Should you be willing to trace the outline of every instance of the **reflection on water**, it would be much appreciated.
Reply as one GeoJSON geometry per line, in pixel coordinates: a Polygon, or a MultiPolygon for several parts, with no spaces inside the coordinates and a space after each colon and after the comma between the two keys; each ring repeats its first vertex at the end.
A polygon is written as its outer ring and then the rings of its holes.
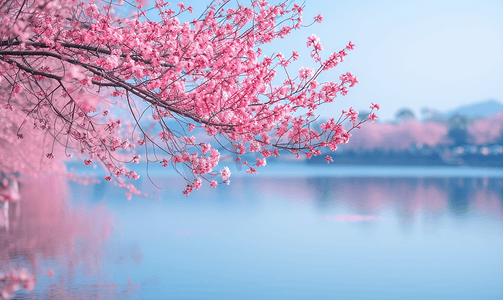
{"type": "Polygon", "coordinates": [[[429,215],[437,215],[445,213],[453,214],[459,217],[466,216],[476,212],[486,215],[493,215],[502,219],[503,215],[502,195],[503,189],[503,180],[498,178],[310,178],[306,180],[306,187],[312,190],[318,206],[323,207],[328,207],[332,205],[340,205],[341,202],[353,207],[358,211],[370,213],[375,213],[385,209],[395,210],[398,214],[406,218],[414,218],[417,214],[422,213],[429,215]]]}
{"type": "Polygon", "coordinates": [[[211,299],[503,299],[503,199],[503,179],[484,177],[354,177],[349,178],[285,176],[278,177],[236,176],[230,185],[215,189],[204,188],[187,198],[180,193],[181,181],[176,178],[153,177],[154,183],[164,188],[157,191],[148,180],[144,180],[141,188],[153,198],[126,200],[120,188],[102,183],[88,186],[71,184],[71,203],[67,201],[66,185],[49,180],[22,186],[21,217],[11,231],[1,233],[0,266],[5,271],[23,268],[38,278],[34,292],[21,291],[17,294],[27,298],[78,299],[82,298],[211,299]],[[47,272],[54,270],[53,279],[47,272]]]}
{"type": "Polygon", "coordinates": [[[113,215],[106,207],[105,203],[88,208],[83,206],[77,207],[71,207],[69,200],[69,194],[66,182],[60,178],[50,178],[39,178],[30,182],[23,183],[20,190],[21,194],[21,201],[10,203],[15,210],[10,209],[10,228],[0,232],[0,269],[6,276],[2,290],[9,293],[2,293],[2,298],[8,298],[14,296],[16,291],[21,288],[28,291],[35,289],[35,293],[30,294],[19,291],[20,295],[27,297],[58,299],[80,299],[80,296],[92,295],[102,297],[109,294],[112,285],[93,284],[77,290],[74,285],[81,282],[83,278],[75,278],[82,268],[84,276],[92,276],[101,273],[103,255],[112,233],[113,215]],[[24,286],[24,279],[27,275],[37,277],[30,283],[36,286],[24,286]]]}

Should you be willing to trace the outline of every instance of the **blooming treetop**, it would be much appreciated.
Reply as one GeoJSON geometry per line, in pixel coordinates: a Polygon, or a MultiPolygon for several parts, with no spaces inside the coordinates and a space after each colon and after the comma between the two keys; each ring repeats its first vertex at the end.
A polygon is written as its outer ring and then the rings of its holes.
{"type": "MultiPolygon", "coordinates": [[[[287,67],[300,56],[294,51],[288,55],[278,52],[271,56],[264,55],[260,47],[301,27],[303,7],[296,4],[289,6],[285,2],[275,5],[262,0],[253,0],[250,7],[229,1],[211,2],[202,15],[182,24],[178,17],[194,11],[180,2],[177,6],[158,0],[153,8],[158,14],[158,22],[149,20],[145,1],[135,3],[135,15],[126,17],[114,12],[131,3],[122,1],[40,0],[0,0],[0,66],[2,118],[10,114],[18,120],[14,128],[8,121],[3,127],[1,139],[21,139],[36,132],[44,132],[45,160],[80,153],[86,166],[98,161],[110,173],[104,179],[114,180],[129,190],[128,197],[139,192],[123,178],[136,179],[140,176],[126,167],[128,162],[138,163],[143,152],[148,162],[160,162],[164,167],[171,166],[177,171],[182,164],[191,170],[183,176],[187,182],[184,194],[200,188],[204,179],[212,186],[229,182],[230,171],[226,167],[216,172],[221,153],[195,132],[200,131],[213,138],[219,147],[235,155],[238,162],[244,154],[256,152],[259,156],[256,163],[243,162],[250,174],[266,164],[266,158],[284,150],[301,155],[319,155],[323,146],[335,151],[339,143],[347,143],[352,129],[357,128],[369,118],[359,119],[358,112],[351,108],[337,120],[332,118],[315,130],[311,124],[317,119],[316,110],[320,105],[332,102],[337,95],[344,95],[359,81],[349,72],[341,75],[336,82],[317,82],[321,73],[337,66],[354,46],[351,42],[343,49],[322,59],[322,43],[313,33],[306,41],[316,68],[301,68],[295,74],[287,67]],[[283,72],[285,80],[277,85],[276,72],[283,72]],[[116,117],[119,108],[128,112],[126,117],[116,117]],[[208,175],[221,174],[221,180],[209,180],[208,175]],[[342,128],[345,120],[349,122],[348,128],[342,128]]],[[[10,157],[10,153],[2,153],[1,173],[19,172],[16,166],[4,167],[4,159],[10,157]]],[[[323,17],[319,14],[314,21],[321,22],[323,17]]],[[[378,109],[373,103],[371,110],[378,109]]],[[[370,119],[377,117],[371,112],[370,119]]]]}
{"type": "Polygon", "coordinates": [[[503,113],[499,113],[485,118],[478,119],[471,123],[467,124],[467,130],[470,136],[473,143],[477,145],[482,145],[500,142],[503,132],[503,113]]]}
{"type": "Polygon", "coordinates": [[[344,150],[371,151],[378,150],[387,152],[390,151],[404,151],[409,149],[413,146],[423,145],[422,146],[434,147],[442,145],[448,145],[450,142],[448,136],[448,127],[444,124],[429,121],[423,122],[416,120],[407,120],[399,124],[386,123],[376,124],[372,126],[364,126],[352,140],[351,143],[344,146],[344,150]]]}

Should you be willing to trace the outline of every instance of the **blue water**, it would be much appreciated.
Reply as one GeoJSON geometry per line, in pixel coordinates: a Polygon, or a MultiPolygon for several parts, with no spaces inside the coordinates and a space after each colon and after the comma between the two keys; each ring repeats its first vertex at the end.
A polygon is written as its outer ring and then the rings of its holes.
{"type": "MultiPolygon", "coordinates": [[[[503,171],[498,169],[398,167],[307,166],[300,164],[267,165],[257,176],[233,171],[230,186],[218,186],[216,190],[205,187],[187,197],[182,195],[183,181],[176,177],[151,172],[152,182],[163,189],[159,190],[144,176],[138,186],[151,196],[145,198],[135,197],[129,202],[125,199],[124,190],[109,184],[83,185],[69,182],[69,203],[63,210],[74,217],[53,223],[63,232],[48,245],[29,238],[18,238],[9,232],[10,266],[25,266],[38,276],[37,286],[33,292],[19,291],[18,298],[135,299],[503,299],[503,171]],[[19,249],[34,253],[32,259],[22,255],[19,249]],[[45,273],[48,268],[56,274],[52,279],[45,273]],[[65,232],[65,224],[73,229],[65,232]]],[[[25,229],[19,235],[29,236],[35,229],[25,229]]]]}

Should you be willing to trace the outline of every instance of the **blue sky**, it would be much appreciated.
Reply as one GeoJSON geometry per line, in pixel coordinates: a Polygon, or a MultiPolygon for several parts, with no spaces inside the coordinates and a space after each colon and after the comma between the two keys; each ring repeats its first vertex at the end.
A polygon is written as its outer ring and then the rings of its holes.
{"type": "MultiPolygon", "coordinates": [[[[503,102],[503,1],[421,1],[417,0],[363,1],[342,1],[306,0],[305,21],[309,20],[318,13],[322,13],[325,21],[305,29],[283,47],[293,46],[294,42],[305,48],[303,37],[315,32],[319,36],[326,52],[341,49],[350,39],[357,47],[347,56],[347,60],[337,68],[336,73],[350,71],[357,75],[360,83],[344,98],[339,98],[339,102],[324,110],[322,114],[338,114],[343,107],[353,106],[357,109],[365,109],[371,101],[379,103],[381,107],[379,114],[382,120],[391,120],[399,108],[410,107],[419,117],[421,108],[428,107],[446,111],[468,104],[492,98],[503,102]]],[[[305,65],[310,64],[306,51],[303,58],[305,65]]]]}
{"type": "MultiPolygon", "coordinates": [[[[263,50],[265,54],[281,51],[288,55],[294,49],[302,55],[293,68],[315,66],[306,47],[307,36],[314,33],[320,37],[324,48],[324,58],[328,57],[330,53],[342,49],[350,40],[357,46],[346,58],[345,62],[323,77],[323,81],[338,80],[339,74],[350,71],[358,77],[360,83],[351,90],[348,96],[339,98],[320,112],[323,117],[339,116],[341,110],[352,106],[358,110],[367,110],[371,101],[381,104],[379,115],[381,121],[391,121],[400,108],[411,108],[418,117],[422,108],[427,107],[445,112],[461,106],[489,99],[503,100],[503,0],[474,1],[452,0],[374,0],[331,1],[327,0],[305,0],[304,23],[310,23],[313,17],[319,13],[325,17],[323,22],[295,32],[284,40],[277,40],[263,50]]],[[[190,18],[197,17],[210,1],[191,0],[183,3],[194,6],[194,13],[190,18]]],[[[172,1],[175,7],[178,1],[172,1]]]]}

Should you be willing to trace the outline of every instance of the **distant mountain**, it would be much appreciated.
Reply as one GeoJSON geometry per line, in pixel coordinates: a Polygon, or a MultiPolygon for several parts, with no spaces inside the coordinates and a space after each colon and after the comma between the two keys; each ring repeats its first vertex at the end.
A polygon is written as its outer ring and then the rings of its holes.
{"type": "Polygon", "coordinates": [[[461,107],[455,110],[448,112],[443,115],[448,118],[449,118],[457,114],[466,116],[470,118],[476,118],[485,117],[503,111],[503,105],[498,101],[494,99],[490,99],[485,101],[461,107]]]}

